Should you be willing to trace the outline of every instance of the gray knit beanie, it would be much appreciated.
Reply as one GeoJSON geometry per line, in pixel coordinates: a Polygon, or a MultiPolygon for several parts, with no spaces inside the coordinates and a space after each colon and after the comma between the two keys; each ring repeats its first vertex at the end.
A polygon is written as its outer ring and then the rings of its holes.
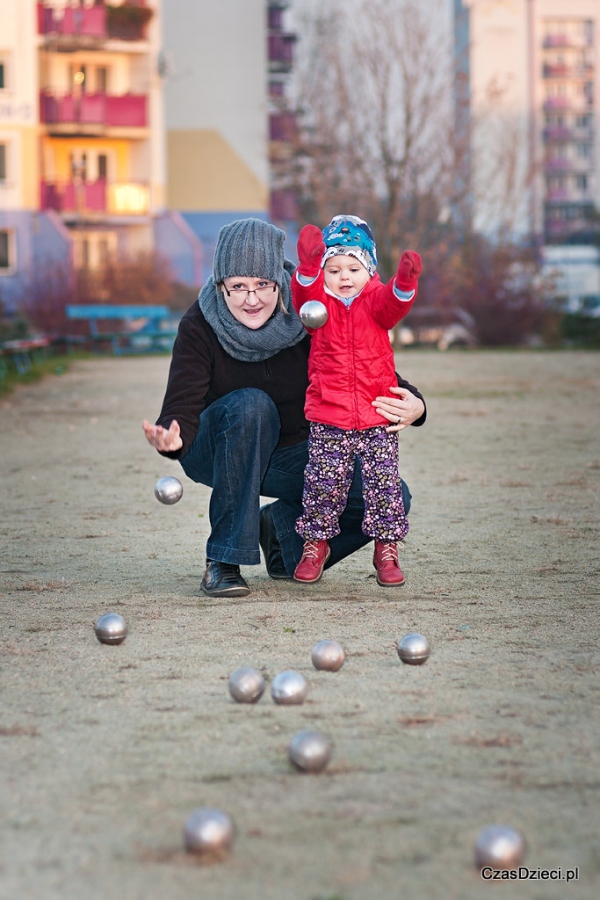
{"type": "Polygon", "coordinates": [[[282,285],[284,273],[284,249],[285,233],[275,226],[254,217],[235,221],[221,228],[218,235],[213,264],[213,278],[217,284],[228,276],[263,277],[282,285]]]}

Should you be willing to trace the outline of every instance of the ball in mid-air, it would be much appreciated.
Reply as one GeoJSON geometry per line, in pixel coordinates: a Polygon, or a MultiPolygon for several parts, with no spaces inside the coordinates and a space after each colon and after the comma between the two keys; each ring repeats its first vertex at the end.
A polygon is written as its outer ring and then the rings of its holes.
{"type": "Polygon", "coordinates": [[[176,478],[172,476],[165,476],[157,481],[155,487],[155,496],[162,504],[171,505],[177,503],[181,498],[183,491],[183,487],[180,481],[176,478]]]}

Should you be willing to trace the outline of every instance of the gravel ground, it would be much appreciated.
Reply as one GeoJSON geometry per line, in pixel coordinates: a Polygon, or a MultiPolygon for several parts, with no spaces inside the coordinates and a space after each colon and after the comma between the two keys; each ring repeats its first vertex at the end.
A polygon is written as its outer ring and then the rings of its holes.
{"type": "Polygon", "coordinates": [[[496,822],[515,826],[526,835],[529,870],[578,869],[578,881],[512,881],[503,895],[544,900],[600,897],[598,538],[600,463],[600,354],[572,352],[410,352],[397,362],[402,373],[420,387],[428,400],[428,424],[401,434],[401,468],[415,498],[402,562],[408,581],[399,589],[378,588],[367,547],[308,587],[269,579],[263,566],[243,568],[253,594],[237,600],[209,600],[198,594],[207,529],[207,490],[186,480],[177,463],[160,458],[144,441],[140,420],[158,414],[169,362],[165,357],[93,359],[17,392],[2,402],[0,444],[4,489],[0,527],[0,586],[2,674],[0,745],[3,757],[0,896],[12,900],[172,900],[201,897],[210,900],[388,900],[407,897],[479,900],[493,890],[473,866],[473,843],[482,827],[496,822]],[[303,707],[277,707],[267,693],[255,707],[235,704],[228,694],[227,676],[239,665],[257,666],[269,678],[290,667],[306,675],[311,689],[303,707]],[[201,864],[183,852],[182,829],[189,812],[202,805],[228,810],[238,827],[233,852],[220,863],[201,864]],[[334,741],[333,761],[320,776],[301,775],[289,767],[286,746],[295,731],[320,729],[334,741]],[[314,671],[310,648],[322,638],[335,638],[345,646],[348,660],[337,674],[314,671]],[[107,611],[121,612],[129,626],[129,638],[119,647],[102,646],[93,635],[94,620],[107,611]],[[404,666],[395,652],[398,639],[410,630],[425,633],[433,650],[426,666],[404,666]],[[181,503],[167,508],[154,499],[154,482],[167,473],[180,476],[185,486],[181,503]]]}

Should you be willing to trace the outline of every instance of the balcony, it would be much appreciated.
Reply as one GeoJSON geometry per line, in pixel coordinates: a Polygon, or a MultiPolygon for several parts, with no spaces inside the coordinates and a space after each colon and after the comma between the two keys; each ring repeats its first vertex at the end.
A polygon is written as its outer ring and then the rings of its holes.
{"type": "Polygon", "coordinates": [[[543,130],[543,137],[545,142],[551,142],[564,143],[573,140],[574,136],[573,130],[564,126],[549,126],[543,130]]]}
{"type": "Polygon", "coordinates": [[[570,200],[572,195],[570,191],[566,188],[553,188],[547,190],[546,195],[546,200],[553,203],[560,202],[566,202],[570,200]]]}
{"type": "Polygon", "coordinates": [[[72,126],[96,126],[101,130],[112,128],[146,128],[148,124],[147,109],[147,99],[145,95],[126,94],[121,96],[102,94],[66,94],[59,97],[48,91],[41,91],[40,96],[40,120],[43,124],[66,127],[61,131],[72,131],[72,126]]]}
{"type": "Polygon", "coordinates": [[[549,111],[558,110],[564,110],[570,107],[569,99],[565,96],[550,96],[545,99],[544,104],[544,109],[549,111]]]}
{"type": "Polygon", "coordinates": [[[294,221],[297,217],[297,201],[295,192],[290,189],[276,189],[271,192],[270,203],[270,212],[273,219],[279,221],[294,221]]]}
{"type": "Polygon", "coordinates": [[[593,97],[587,96],[578,98],[562,96],[552,96],[545,99],[543,106],[544,111],[550,113],[557,112],[570,111],[576,115],[582,115],[591,114],[593,110],[593,97]]]}
{"type": "Polygon", "coordinates": [[[543,77],[547,79],[550,78],[566,78],[572,73],[572,68],[564,64],[550,64],[546,63],[543,67],[543,77]]]}
{"type": "Polygon", "coordinates": [[[590,36],[576,38],[566,33],[547,34],[543,40],[543,47],[546,49],[555,49],[582,48],[591,46],[593,42],[590,36]]]}
{"type": "Polygon", "coordinates": [[[283,142],[288,143],[292,142],[296,133],[296,116],[292,113],[285,113],[279,112],[270,115],[269,120],[269,137],[271,141],[283,142]]]}
{"type": "Polygon", "coordinates": [[[565,157],[549,157],[544,162],[544,169],[548,171],[557,172],[567,172],[572,166],[570,160],[565,157]]]}
{"type": "Polygon", "coordinates": [[[46,6],[42,3],[38,3],[37,7],[38,19],[38,33],[42,35],[54,35],[73,36],[78,35],[94,38],[107,38],[106,13],[106,6],[82,7],[66,7],[62,9],[46,6]]]}
{"type": "Polygon", "coordinates": [[[293,51],[296,38],[296,34],[273,33],[268,35],[268,58],[270,71],[285,72],[291,71],[293,64],[293,51]]]}
{"type": "Polygon", "coordinates": [[[81,216],[87,215],[96,217],[100,215],[129,216],[147,215],[150,211],[150,192],[147,184],[140,182],[111,182],[102,179],[92,182],[88,181],[80,182],[75,181],[53,182],[41,181],[40,208],[44,210],[52,209],[60,213],[75,213],[81,216]]]}
{"type": "Polygon", "coordinates": [[[88,46],[101,43],[110,39],[129,41],[141,41],[146,39],[146,27],[155,12],[147,6],[126,3],[120,6],[98,5],[91,7],[78,7],[66,6],[58,8],[38,3],[38,33],[59,50],[71,51],[78,46],[88,46]]]}

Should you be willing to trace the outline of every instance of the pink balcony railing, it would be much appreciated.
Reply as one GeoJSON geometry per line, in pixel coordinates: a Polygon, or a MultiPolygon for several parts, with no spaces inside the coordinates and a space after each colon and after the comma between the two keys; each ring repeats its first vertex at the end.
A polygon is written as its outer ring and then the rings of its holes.
{"type": "Polygon", "coordinates": [[[43,124],[69,124],[102,125],[108,127],[147,127],[147,99],[145,95],[128,94],[120,96],[101,94],[82,94],[78,97],[72,94],[57,96],[44,90],[40,94],[40,119],[43,124]]]}
{"type": "Polygon", "coordinates": [[[270,140],[275,141],[289,142],[293,140],[296,129],[296,120],[293,113],[276,113],[269,116],[269,130],[270,140]]]}
{"type": "Polygon", "coordinates": [[[550,96],[552,97],[547,97],[544,103],[544,107],[547,109],[565,109],[570,105],[567,96],[550,96]]]}
{"type": "Polygon", "coordinates": [[[46,6],[42,3],[38,3],[38,30],[40,34],[81,35],[93,37],[107,37],[106,10],[105,6],[83,7],[76,8],[68,6],[60,10],[46,6]]]}
{"type": "Polygon", "coordinates": [[[280,67],[288,68],[292,66],[293,62],[293,50],[296,39],[296,35],[290,34],[277,33],[268,35],[268,58],[270,63],[280,67]]]}
{"type": "Polygon", "coordinates": [[[38,31],[40,35],[55,36],[64,39],[79,37],[105,39],[112,38],[127,41],[136,41],[145,40],[147,23],[153,14],[152,10],[142,5],[127,5],[126,16],[121,10],[110,5],[108,9],[105,4],[89,7],[66,5],[60,8],[55,8],[38,1],[37,7],[38,31]]]}
{"type": "Polygon", "coordinates": [[[281,220],[294,220],[297,216],[297,202],[295,192],[290,189],[281,189],[272,191],[270,199],[271,214],[274,219],[281,220]]]}
{"type": "Polygon", "coordinates": [[[569,47],[571,44],[571,39],[564,33],[562,34],[554,34],[548,35],[544,38],[543,45],[546,48],[569,47]]]}
{"type": "Polygon", "coordinates": [[[74,181],[58,182],[41,181],[40,190],[40,206],[42,210],[52,209],[58,212],[75,212],[81,214],[92,214],[105,213],[111,215],[146,215],[150,208],[149,186],[141,182],[112,182],[102,179],[94,181],[87,181],[80,183],[74,181]]]}
{"type": "Polygon", "coordinates": [[[571,166],[570,159],[563,157],[551,157],[546,159],[544,163],[544,168],[547,170],[560,171],[564,171],[568,170],[571,166]]]}
{"type": "Polygon", "coordinates": [[[543,136],[546,141],[567,141],[572,138],[573,134],[572,130],[570,128],[563,126],[550,126],[544,129],[543,136]]]}
{"type": "Polygon", "coordinates": [[[543,75],[547,78],[562,78],[567,76],[572,72],[571,68],[564,64],[545,64],[543,67],[543,75]]]}

